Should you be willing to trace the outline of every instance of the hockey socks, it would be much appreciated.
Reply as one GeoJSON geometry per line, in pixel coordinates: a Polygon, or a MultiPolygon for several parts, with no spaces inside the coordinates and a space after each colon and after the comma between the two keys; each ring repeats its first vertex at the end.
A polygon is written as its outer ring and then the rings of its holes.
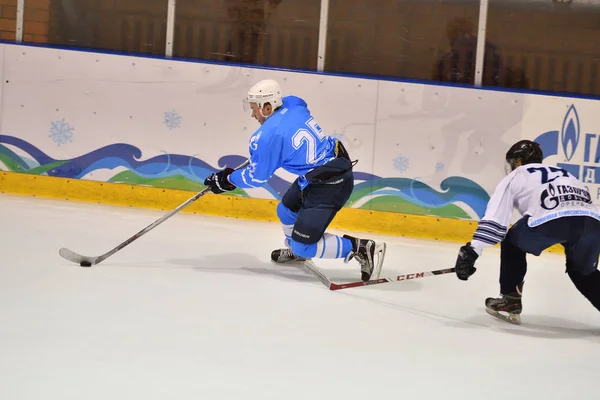
{"type": "Polygon", "coordinates": [[[307,258],[323,258],[328,259],[345,258],[352,250],[352,242],[348,239],[336,235],[325,233],[321,239],[317,243],[311,244],[304,244],[290,239],[288,242],[294,254],[300,257],[307,258]]]}

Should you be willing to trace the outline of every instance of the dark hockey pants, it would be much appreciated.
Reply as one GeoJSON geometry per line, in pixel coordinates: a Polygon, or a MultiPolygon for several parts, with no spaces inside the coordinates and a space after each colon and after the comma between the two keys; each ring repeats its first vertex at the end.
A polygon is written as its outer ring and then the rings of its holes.
{"type": "Polygon", "coordinates": [[[600,311],[600,272],[597,268],[600,251],[600,221],[590,217],[578,216],[572,216],[550,221],[531,229],[527,224],[528,217],[524,217],[511,227],[501,245],[501,255],[500,278],[501,293],[506,294],[515,291],[515,287],[524,280],[527,270],[526,254],[540,255],[542,251],[556,244],[560,244],[564,247],[566,256],[566,271],[576,288],[600,311]]]}
{"type": "Polygon", "coordinates": [[[284,195],[281,202],[278,206],[278,214],[284,226],[293,223],[290,243],[292,250],[297,256],[309,256],[305,253],[323,237],[325,231],[335,216],[348,200],[353,190],[354,182],[352,169],[353,165],[342,146],[340,145],[340,154],[337,158],[314,170],[306,176],[310,183],[303,191],[298,184],[298,180],[294,181],[284,195]]]}

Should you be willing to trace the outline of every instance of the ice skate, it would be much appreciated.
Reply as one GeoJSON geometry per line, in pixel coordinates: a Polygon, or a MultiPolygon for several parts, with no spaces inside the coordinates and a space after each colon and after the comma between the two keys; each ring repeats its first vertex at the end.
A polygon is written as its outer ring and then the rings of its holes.
{"type": "Polygon", "coordinates": [[[273,250],[271,254],[271,258],[272,262],[279,264],[284,264],[296,262],[302,262],[310,259],[307,258],[303,258],[296,255],[288,248],[279,249],[273,250]]]}
{"type": "Polygon", "coordinates": [[[487,298],[485,302],[487,312],[491,315],[508,322],[515,324],[520,324],[521,320],[520,315],[522,311],[522,293],[523,283],[522,283],[516,287],[516,292],[512,292],[502,296],[499,298],[487,298]]]}
{"type": "Polygon", "coordinates": [[[356,258],[361,267],[361,278],[364,282],[369,281],[375,272],[375,278],[378,279],[380,274],[384,259],[386,250],[386,243],[377,243],[373,240],[356,238],[346,235],[342,236],[352,242],[352,250],[345,259],[345,263],[348,263],[352,258],[356,258]]]}

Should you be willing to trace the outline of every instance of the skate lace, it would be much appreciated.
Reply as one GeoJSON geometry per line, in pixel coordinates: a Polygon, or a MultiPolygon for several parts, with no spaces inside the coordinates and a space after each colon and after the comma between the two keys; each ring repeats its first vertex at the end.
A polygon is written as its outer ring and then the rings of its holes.
{"type": "Polygon", "coordinates": [[[291,250],[292,249],[284,248],[279,250],[281,251],[280,252],[278,256],[278,260],[281,262],[285,261],[283,260],[288,260],[296,258],[295,257],[295,256],[291,250]]]}
{"type": "Polygon", "coordinates": [[[346,257],[343,263],[347,263],[354,258],[358,261],[363,271],[368,264],[367,259],[357,252],[351,251],[346,257]]]}
{"type": "Polygon", "coordinates": [[[296,255],[291,249],[288,248],[282,249],[279,257],[280,260],[305,260],[309,258],[307,258],[296,255]]]}

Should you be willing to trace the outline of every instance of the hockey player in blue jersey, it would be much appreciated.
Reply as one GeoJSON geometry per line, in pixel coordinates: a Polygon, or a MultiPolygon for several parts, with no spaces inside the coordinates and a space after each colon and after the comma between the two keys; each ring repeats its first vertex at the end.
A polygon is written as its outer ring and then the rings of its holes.
{"type": "Polygon", "coordinates": [[[341,237],[325,232],[331,221],[348,200],[354,187],[353,164],[341,141],[325,134],[320,126],[312,116],[304,100],[295,96],[283,96],[279,84],[272,80],[262,80],[252,87],[244,101],[244,111],[252,111],[252,116],[262,125],[249,139],[250,164],[246,168],[234,171],[230,167],[211,175],[203,182],[213,193],[218,194],[238,188],[255,188],[264,185],[279,167],[298,176],[284,195],[277,208],[277,214],[283,226],[287,248],[273,250],[271,260],[277,264],[316,258],[341,258],[347,262],[354,258],[360,263],[362,281],[368,281],[375,272],[378,276],[385,256],[386,244],[345,235],[341,237]]]}

